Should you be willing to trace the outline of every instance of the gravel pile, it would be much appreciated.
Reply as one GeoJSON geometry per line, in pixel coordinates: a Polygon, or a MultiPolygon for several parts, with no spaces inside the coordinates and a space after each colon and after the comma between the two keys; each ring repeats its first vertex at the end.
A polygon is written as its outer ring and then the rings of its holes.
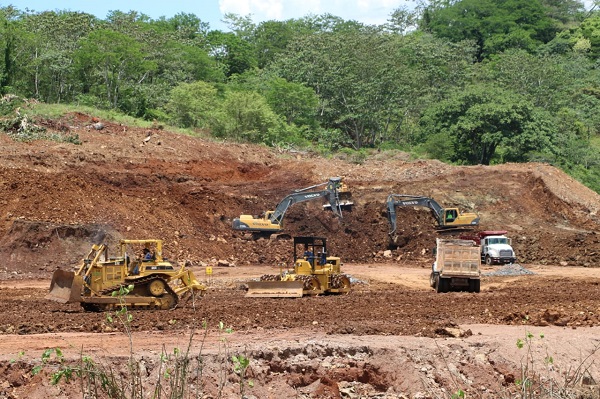
{"type": "Polygon", "coordinates": [[[485,276],[508,276],[527,275],[531,275],[536,274],[529,270],[518,264],[507,264],[491,272],[481,273],[485,276]]]}

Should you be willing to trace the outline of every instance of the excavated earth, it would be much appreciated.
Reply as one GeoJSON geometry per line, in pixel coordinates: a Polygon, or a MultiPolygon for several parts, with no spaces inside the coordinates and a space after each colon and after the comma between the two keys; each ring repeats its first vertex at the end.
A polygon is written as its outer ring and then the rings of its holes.
{"type": "Polygon", "coordinates": [[[161,372],[160,352],[177,353],[174,348],[188,348],[195,359],[203,358],[202,372],[189,383],[199,397],[316,398],[441,398],[463,391],[470,397],[514,397],[529,375],[573,390],[575,397],[600,397],[599,341],[600,323],[600,236],[600,196],[550,165],[533,163],[490,166],[452,166],[429,160],[412,160],[405,154],[376,152],[361,164],[302,152],[210,140],[173,133],[159,128],[135,128],[100,120],[89,115],[73,113],[60,119],[36,121],[58,135],[78,135],[81,145],[42,140],[24,143],[0,134],[0,256],[0,394],[0,398],[82,397],[81,386],[75,382],[52,385],[48,379],[65,364],[75,364],[83,353],[122,372],[130,355],[143,367],[147,393],[152,391],[161,372]],[[168,258],[187,264],[208,287],[206,295],[167,311],[132,311],[131,324],[111,323],[106,314],[83,311],[80,306],[45,300],[52,274],[57,268],[72,270],[95,242],[114,243],[120,239],[162,238],[168,258]],[[319,202],[294,204],[283,219],[287,236],[309,235],[326,237],[330,253],[343,258],[345,272],[352,277],[353,291],[347,295],[289,299],[245,298],[245,283],[264,274],[278,273],[281,264],[291,265],[292,243],[287,237],[254,239],[231,228],[232,219],[241,214],[260,215],[295,190],[321,183],[334,176],[342,176],[352,192],[354,206],[338,219],[319,202]],[[442,205],[480,214],[480,230],[508,230],[520,268],[485,267],[480,294],[459,293],[436,294],[427,284],[436,236],[435,223],[429,209],[398,208],[398,232],[391,240],[385,202],[391,193],[432,196],[442,205]],[[239,353],[250,360],[244,386],[228,360],[239,353]],[[42,358],[46,349],[61,348],[64,360],[42,358]],[[42,365],[42,372],[33,375],[33,368],[42,365]],[[212,266],[213,276],[204,274],[212,266]]]}

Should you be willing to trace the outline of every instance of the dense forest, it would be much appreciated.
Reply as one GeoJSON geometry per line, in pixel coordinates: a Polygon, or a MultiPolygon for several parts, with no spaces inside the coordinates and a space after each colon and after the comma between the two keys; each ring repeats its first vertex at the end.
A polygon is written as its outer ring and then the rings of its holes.
{"type": "Polygon", "coordinates": [[[0,113],[8,118],[15,113],[15,103],[6,99],[33,99],[44,103],[89,106],[206,133],[216,137],[290,148],[313,148],[325,154],[342,151],[360,162],[371,150],[398,150],[457,164],[487,164],[534,161],[547,162],[559,167],[600,193],[600,11],[586,9],[577,0],[422,0],[413,8],[397,8],[384,25],[368,25],[327,14],[280,21],[253,22],[250,16],[225,15],[228,31],[213,30],[199,15],[180,13],[170,18],[152,19],[142,13],[113,11],[104,20],[86,13],[66,11],[37,12],[10,7],[0,7],[0,113]]]}

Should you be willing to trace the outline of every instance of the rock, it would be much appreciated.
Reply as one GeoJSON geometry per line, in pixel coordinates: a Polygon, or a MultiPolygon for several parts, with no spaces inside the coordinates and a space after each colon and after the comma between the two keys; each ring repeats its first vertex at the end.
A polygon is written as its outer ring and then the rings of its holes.
{"type": "Polygon", "coordinates": [[[392,251],[390,250],[386,250],[383,252],[383,256],[387,258],[391,258],[392,256],[392,251]]]}
{"type": "Polygon", "coordinates": [[[105,125],[103,123],[99,122],[95,123],[91,126],[96,130],[100,130],[104,129],[105,125]]]}
{"type": "Polygon", "coordinates": [[[230,267],[230,262],[229,262],[225,260],[220,260],[222,259],[218,260],[217,265],[217,266],[226,267],[230,267]]]}

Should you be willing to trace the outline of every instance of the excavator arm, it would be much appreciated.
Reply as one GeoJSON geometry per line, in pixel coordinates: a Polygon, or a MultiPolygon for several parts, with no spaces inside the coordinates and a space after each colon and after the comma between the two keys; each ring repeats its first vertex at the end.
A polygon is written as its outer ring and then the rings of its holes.
{"type": "Polygon", "coordinates": [[[279,203],[270,218],[271,222],[275,224],[281,224],[286,212],[291,205],[302,202],[314,200],[320,198],[326,198],[331,206],[331,208],[336,215],[341,218],[342,216],[340,207],[337,199],[336,192],[327,189],[320,191],[303,193],[301,192],[288,195],[279,203]]]}
{"type": "Polygon", "coordinates": [[[402,206],[420,206],[429,208],[438,224],[438,228],[442,229],[471,226],[479,224],[479,216],[474,213],[462,213],[456,208],[444,208],[432,198],[420,196],[399,194],[390,194],[387,199],[388,217],[390,225],[390,230],[389,234],[392,235],[396,232],[397,225],[396,218],[396,208],[402,206]]]}
{"type": "Polygon", "coordinates": [[[396,213],[396,207],[405,206],[421,206],[430,208],[434,217],[440,226],[443,224],[443,218],[444,210],[434,199],[427,197],[410,195],[394,194],[390,194],[387,199],[388,215],[390,226],[390,235],[394,234],[397,228],[396,213]]]}
{"type": "Polygon", "coordinates": [[[331,177],[328,182],[296,190],[279,202],[274,211],[270,211],[266,212],[264,218],[258,218],[247,215],[243,215],[233,220],[232,226],[234,230],[274,232],[282,230],[282,222],[285,215],[290,206],[296,203],[304,202],[322,198],[326,198],[328,203],[335,215],[341,218],[342,216],[341,208],[338,189],[341,184],[341,178],[337,177],[331,177]],[[311,191],[320,187],[325,187],[317,191],[311,191]]]}

